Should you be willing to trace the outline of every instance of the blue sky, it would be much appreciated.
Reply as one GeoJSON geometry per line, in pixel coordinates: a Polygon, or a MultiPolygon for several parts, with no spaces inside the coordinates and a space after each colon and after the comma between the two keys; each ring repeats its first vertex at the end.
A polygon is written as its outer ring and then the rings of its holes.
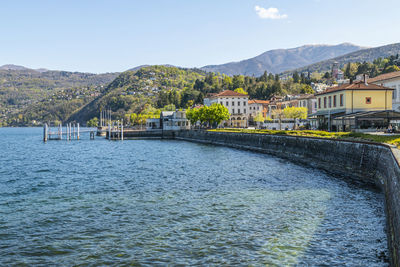
{"type": "Polygon", "coordinates": [[[308,44],[335,44],[347,42],[365,46],[377,46],[400,42],[400,0],[220,0],[71,0],[67,1],[55,0],[0,0],[0,42],[0,64],[15,64],[35,68],[44,68],[73,71],[102,72],[122,71],[143,64],[170,64],[186,67],[199,67],[210,64],[218,64],[250,58],[268,50],[282,48],[290,48],[308,44]]]}

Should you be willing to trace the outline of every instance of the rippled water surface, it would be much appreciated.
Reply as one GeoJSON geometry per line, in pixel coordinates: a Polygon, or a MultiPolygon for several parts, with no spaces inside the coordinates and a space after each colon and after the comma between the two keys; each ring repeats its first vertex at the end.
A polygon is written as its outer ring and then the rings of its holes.
{"type": "Polygon", "coordinates": [[[86,135],[80,142],[52,141],[45,144],[41,142],[42,129],[12,129],[2,128],[0,134],[0,266],[21,265],[162,265],[320,265],[386,266],[387,247],[383,201],[383,195],[375,190],[347,183],[343,179],[266,155],[220,147],[176,141],[138,140],[111,142],[99,138],[91,142],[86,135]]]}

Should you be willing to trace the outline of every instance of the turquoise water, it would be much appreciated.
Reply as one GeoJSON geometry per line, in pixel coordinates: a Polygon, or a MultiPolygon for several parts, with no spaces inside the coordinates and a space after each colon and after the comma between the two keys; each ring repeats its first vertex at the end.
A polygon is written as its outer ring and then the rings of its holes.
{"type": "Polygon", "coordinates": [[[41,142],[42,129],[34,128],[18,129],[0,128],[0,266],[103,265],[125,266],[158,265],[310,265],[386,266],[387,246],[383,200],[383,195],[376,190],[345,182],[342,178],[266,155],[214,146],[175,141],[147,140],[109,141],[98,138],[92,141],[84,134],[81,141],[57,141],[41,142]]]}

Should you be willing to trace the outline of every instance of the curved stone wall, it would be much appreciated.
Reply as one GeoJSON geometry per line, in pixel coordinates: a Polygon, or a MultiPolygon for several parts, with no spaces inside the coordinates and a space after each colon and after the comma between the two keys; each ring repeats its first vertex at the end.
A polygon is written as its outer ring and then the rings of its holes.
{"type": "Polygon", "coordinates": [[[245,149],[274,155],[334,173],[345,175],[350,178],[356,179],[366,183],[372,183],[378,186],[382,190],[385,195],[385,203],[386,211],[389,247],[391,259],[391,266],[400,266],[400,169],[399,165],[400,153],[398,150],[386,145],[363,142],[342,141],[326,139],[288,136],[267,135],[261,134],[229,133],[198,131],[183,131],[176,133],[175,139],[197,142],[228,146],[241,149],[245,149]]]}

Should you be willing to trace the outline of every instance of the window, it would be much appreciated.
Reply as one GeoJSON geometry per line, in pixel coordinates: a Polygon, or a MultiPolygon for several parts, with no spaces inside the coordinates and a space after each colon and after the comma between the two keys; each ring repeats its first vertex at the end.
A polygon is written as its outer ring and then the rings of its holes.
{"type": "Polygon", "coordinates": [[[239,108],[238,110],[238,114],[240,114],[241,113],[239,108]]]}
{"type": "Polygon", "coordinates": [[[246,106],[247,105],[246,101],[243,101],[243,106],[246,106]]]}
{"type": "Polygon", "coordinates": [[[235,109],[232,109],[232,114],[235,114],[235,109]]]}
{"type": "Polygon", "coordinates": [[[244,114],[246,114],[246,107],[244,110],[244,114]]]}
{"type": "Polygon", "coordinates": [[[226,102],[226,106],[229,106],[229,102],[227,100],[226,102]]]}
{"type": "Polygon", "coordinates": [[[234,106],[234,101],[232,101],[232,106],[234,106]]]}
{"type": "Polygon", "coordinates": [[[397,99],[397,93],[396,86],[391,87],[395,90],[393,92],[392,95],[392,99],[397,99]]]}
{"type": "Polygon", "coordinates": [[[324,99],[324,108],[327,108],[327,100],[325,96],[324,99]]]}
{"type": "Polygon", "coordinates": [[[238,106],[240,106],[240,101],[238,101],[238,106]]]}
{"type": "Polygon", "coordinates": [[[342,107],[344,104],[344,95],[342,94],[340,94],[340,106],[342,107]]]}
{"type": "Polygon", "coordinates": [[[336,101],[337,103],[336,98],[337,98],[335,94],[333,97],[333,107],[336,107],[336,101]]]}
{"type": "Polygon", "coordinates": [[[371,100],[372,102],[371,98],[372,97],[366,97],[366,104],[371,104],[371,100]]]}
{"type": "Polygon", "coordinates": [[[332,98],[330,95],[328,98],[329,108],[333,107],[332,106],[332,98]]]}
{"type": "Polygon", "coordinates": [[[321,98],[318,98],[318,108],[321,109],[321,98]]]}

